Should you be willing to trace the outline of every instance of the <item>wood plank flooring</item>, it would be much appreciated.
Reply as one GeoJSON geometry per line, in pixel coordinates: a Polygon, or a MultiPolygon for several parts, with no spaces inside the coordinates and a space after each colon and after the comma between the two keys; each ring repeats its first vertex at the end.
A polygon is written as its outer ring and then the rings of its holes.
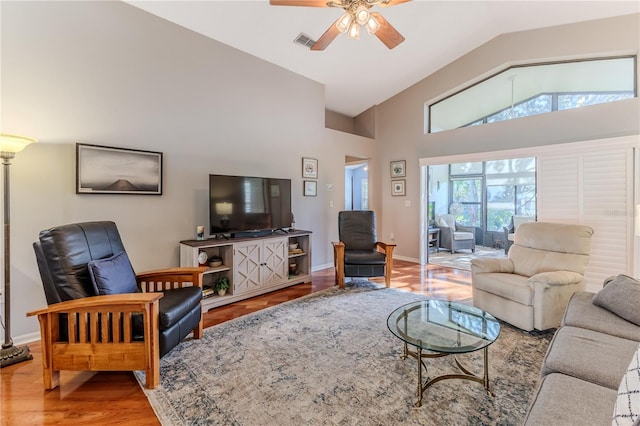
{"type": "MultiPolygon", "coordinates": [[[[41,347],[38,343],[28,344],[35,359],[0,369],[0,425],[106,425],[110,424],[145,425],[159,425],[158,420],[136,380],[131,372],[61,372],[60,387],[50,391],[43,390],[41,362],[41,347]]],[[[471,302],[470,272],[457,270],[430,265],[423,270],[418,264],[395,260],[392,278],[392,287],[440,298],[465,302],[471,302]]],[[[280,303],[298,298],[334,286],[334,273],[332,267],[312,274],[312,282],[298,285],[211,310],[204,315],[204,326],[209,327],[280,303]]],[[[372,280],[384,283],[384,278],[372,280]]]]}

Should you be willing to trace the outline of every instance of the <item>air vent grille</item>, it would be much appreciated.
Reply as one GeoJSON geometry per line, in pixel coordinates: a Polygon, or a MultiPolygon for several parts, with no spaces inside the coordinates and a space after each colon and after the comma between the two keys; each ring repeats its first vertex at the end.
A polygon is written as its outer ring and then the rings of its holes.
{"type": "Polygon", "coordinates": [[[294,43],[301,45],[305,47],[310,48],[316,43],[316,40],[314,40],[309,36],[303,33],[301,33],[295,38],[294,43]]]}

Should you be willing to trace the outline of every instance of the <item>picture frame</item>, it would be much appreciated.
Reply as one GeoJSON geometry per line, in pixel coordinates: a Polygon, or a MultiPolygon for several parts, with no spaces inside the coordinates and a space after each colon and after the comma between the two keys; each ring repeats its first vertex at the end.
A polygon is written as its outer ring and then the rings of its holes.
{"type": "Polygon", "coordinates": [[[394,161],[390,162],[390,174],[391,178],[404,177],[406,177],[406,161],[404,160],[397,160],[399,161],[394,161]]]}
{"type": "Polygon", "coordinates": [[[314,197],[317,196],[317,181],[310,181],[304,180],[306,181],[303,181],[304,186],[303,187],[303,195],[306,196],[310,196],[314,197]]]}
{"type": "Polygon", "coordinates": [[[127,194],[150,195],[162,195],[163,185],[162,177],[163,173],[163,153],[159,152],[77,143],[76,148],[76,194],[127,194]]]}
{"type": "Polygon", "coordinates": [[[405,179],[401,179],[399,180],[392,180],[391,183],[391,192],[392,196],[402,196],[406,195],[406,181],[405,179]]]}
{"type": "Polygon", "coordinates": [[[318,160],[313,158],[302,157],[302,178],[318,179],[318,160]]]}

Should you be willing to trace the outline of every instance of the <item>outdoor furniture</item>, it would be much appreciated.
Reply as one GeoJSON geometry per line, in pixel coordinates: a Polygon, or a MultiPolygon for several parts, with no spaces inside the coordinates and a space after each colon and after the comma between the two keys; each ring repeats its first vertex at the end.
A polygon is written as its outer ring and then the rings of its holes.
{"type": "Polygon", "coordinates": [[[525,216],[512,216],[511,221],[508,227],[503,227],[504,239],[504,246],[505,254],[507,254],[510,247],[514,241],[515,232],[519,226],[519,225],[523,223],[535,221],[535,217],[525,216]]]}
{"type": "Polygon", "coordinates": [[[452,254],[453,252],[465,249],[471,250],[472,253],[475,252],[475,228],[472,226],[465,226],[460,224],[455,221],[455,216],[451,214],[444,214],[436,217],[436,225],[440,230],[440,247],[449,250],[452,254]]]}
{"type": "Polygon", "coordinates": [[[146,375],[146,388],[155,388],[159,383],[159,358],[168,352],[191,332],[196,339],[201,338],[203,329],[201,306],[202,293],[201,282],[202,272],[207,268],[172,268],[135,275],[114,222],[86,222],[55,227],[41,232],[34,248],[49,307],[28,313],[29,317],[37,315],[40,323],[42,344],[43,380],[46,389],[52,389],[59,385],[59,371],[64,370],[115,371],[144,370],[146,375]]]}
{"type": "Polygon", "coordinates": [[[339,211],[339,242],[333,242],[336,280],[340,287],[344,289],[344,277],[369,277],[384,276],[386,287],[390,287],[390,281],[393,261],[392,257],[395,244],[388,244],[377,241],[375,221],[375,213],[371,211],[353,210],[355,211],[339,211]]]}
{"type": "Polygon", "coordinates": [[[572,294],[585,289],[584,272],[588,264],[593,230],[590,226],[540,222],[521,223],[516,232],[514,243],[505,259],[497,258],[477,258],[471,260],[473,304],[498,318],[526,331],[535,329],[544,330],[559,326],[564,311],[572,294]]]}

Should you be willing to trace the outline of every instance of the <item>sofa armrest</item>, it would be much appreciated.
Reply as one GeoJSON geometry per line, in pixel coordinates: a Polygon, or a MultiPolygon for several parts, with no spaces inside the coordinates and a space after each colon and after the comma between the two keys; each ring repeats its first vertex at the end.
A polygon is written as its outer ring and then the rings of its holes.
{"type": "Polygon", "coordinates": [[[577,284],[583,281],[584,276],[578,273],[571,271],[553,271],[549,272],[543,272],[532,276],[527,280],[532,284],[538,283],[547,286],[551,286],[570,285],[577,284]]]}
{"type": "Polygon", "coordinates": [[[514,266],[512,260],[508,258],[505,259],[501,258],[477,258],[471,260],[471,266],[473,274],[482,273],[514,273],[514,266]]]}
{"type": "Polygon", "coordinates": [[[462,225],[456,222],[456,226],[455,231],[458,232],[469,232],[474,234],[475,237],[475,227],[473,226],[468,226],[462,225]]]}

